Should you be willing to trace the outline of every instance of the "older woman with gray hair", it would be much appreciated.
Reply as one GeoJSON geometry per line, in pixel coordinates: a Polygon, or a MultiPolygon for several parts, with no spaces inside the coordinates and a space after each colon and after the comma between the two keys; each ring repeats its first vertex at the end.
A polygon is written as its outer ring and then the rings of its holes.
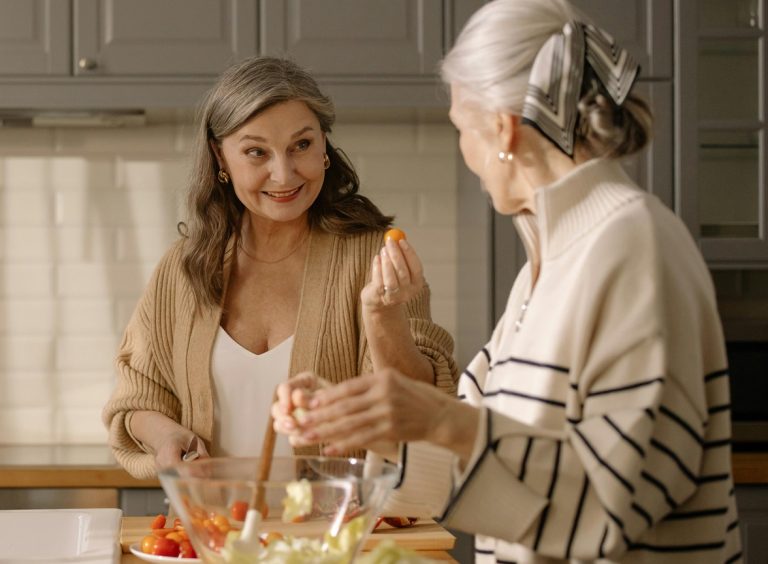
{"type": "MultiPolygon", "coordinates": [[[[359,179],[344,155],[328,138],[335,118],[333,106],[309,74],[290,61],[266,57],[248,59],[225,71],[204,102],[198,120],[189,185],[187,222],[180,225],[181,237],[160,262],[127,327],[117,358],[117,388],[102,413],[116,458],[135,477],[153,476],[157,467],[177,463],[189,450],[201,454],[254,456],[260,453],[276,385],[308,369],[338,383],[364,372],[391,367],[453,395],[458,374],[452,359],[452,337],[431,321],[428,290],[418,256],[406,241],[384,241],[383,235],[392,220],[358,192],[359,179]]],[[[277,440],[276,454],[293,453],[286,439],[277,440]]],[[[303,453],[317,452],[317,447],[300,449],[303,453]]]]}
{"type": "Polygon", "coordinates": [[[723,337],[710,276],[694,242],[679,219],[626,175],[617,159],[642,149],[650,139],[652,119],[648,106],[631,92],[639,70],[631,55],[602,30],[583,21],[565,0],[494,0],[473,15],[445,59],[441,72],[451,91],[450,117],[459,132],[461,152],[469,168],[478,175],[497,212],[512,215],[529,258],[511,290],[505,312],[488,342],[461,376],[458,399],[449,398],[390,369],[329,387],[309,373],[281,386],[273,412],[276,426],[297,445],[324,443],[327,454],[364,446],[402,465],[402,479],[387,513],[438,516],[445,525],[476,534],[476,562],[593,562],[722,564],[742,561],[730,458],[729,391],[723,337]],[[296,405],[310,409],[298,422],[290,416],[296,405]]]}

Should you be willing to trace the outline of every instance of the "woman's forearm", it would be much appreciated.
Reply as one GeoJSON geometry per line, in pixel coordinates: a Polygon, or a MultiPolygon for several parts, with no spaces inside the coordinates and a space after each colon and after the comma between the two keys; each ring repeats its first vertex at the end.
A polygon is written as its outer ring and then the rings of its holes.
{"type": "Polygon", "coordinates": [[[472,455],[480,422],[481,410],[459,400],[446,396],[445,400],[434,418],[435,422],[431,427],[428,440],[434,444],[452,451],[458,456],[462,468],[468,463],[472,455]]]}
{"type": "Polygon", "coordinates": [[[429,360],[420,352],[412,337],[404,305],[373,310],[364,306],[363,311],[363,321],[369,346],[374,371],[378,371],[384,368],[394,368],[411,378],[431,384],[435,384],[435,376],[433,367],[429,360]]]}

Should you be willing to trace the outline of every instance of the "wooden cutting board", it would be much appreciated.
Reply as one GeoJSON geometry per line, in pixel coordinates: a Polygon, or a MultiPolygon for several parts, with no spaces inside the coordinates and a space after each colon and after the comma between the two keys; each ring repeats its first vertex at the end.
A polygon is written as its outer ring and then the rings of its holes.
{"type": "MultiPolygon", "coordinates": [[[[400,546],[414,550],[446,551],[454,547],[455,537],[441,526],[431,520],[421,520],[411,527],[399,529],[383,524],[369,536],[365,543],[364,550],[368,550],[385,540],[393,540],[400,546]]],[[[150,533],[150,527],[153,517],[124,517],[122,523],[120,541],[123,553],[129,552],[129,546],[133,543],[140,542],[143,537],[150,533]]],[[[309,523],[287,524],[283,523],[278,519],[268,519],[263,526],[263,531],[275,531],[296,536],[320,537],[325,527],[320,523],[309,523]]]]}

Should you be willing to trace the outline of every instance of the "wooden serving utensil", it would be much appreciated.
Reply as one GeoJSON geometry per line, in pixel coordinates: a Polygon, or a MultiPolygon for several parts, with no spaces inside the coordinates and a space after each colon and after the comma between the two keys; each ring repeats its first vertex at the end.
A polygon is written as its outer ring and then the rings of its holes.
{"type": "Polygon", "coordinates": [[[261,512],[263,517],[266,517],[263,507],[265,503],[265,489],[262,483],[268,480],[270,475],[276,440],[276,433],[274,429],[274,420],[271,413],[268,418],[268,423],[264,434],[257,476],[257,486],[253,502],[251,507],[261,512]]]}

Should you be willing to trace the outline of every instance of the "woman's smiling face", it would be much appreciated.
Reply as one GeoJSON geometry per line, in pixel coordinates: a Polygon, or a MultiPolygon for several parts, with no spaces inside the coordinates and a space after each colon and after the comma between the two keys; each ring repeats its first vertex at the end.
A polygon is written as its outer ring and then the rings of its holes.
{"type": "Polygon", "coordinates": [[[315,114],[302,101],[289,101],[274,105],[253,117],[235,132],[222,139],[216,151],[220,167],[228,172],[237,197],[256,220],[260,218],[280,222],[296,220],[306,213],[319,194],[324,180],[325,135],[315,114]]]}

